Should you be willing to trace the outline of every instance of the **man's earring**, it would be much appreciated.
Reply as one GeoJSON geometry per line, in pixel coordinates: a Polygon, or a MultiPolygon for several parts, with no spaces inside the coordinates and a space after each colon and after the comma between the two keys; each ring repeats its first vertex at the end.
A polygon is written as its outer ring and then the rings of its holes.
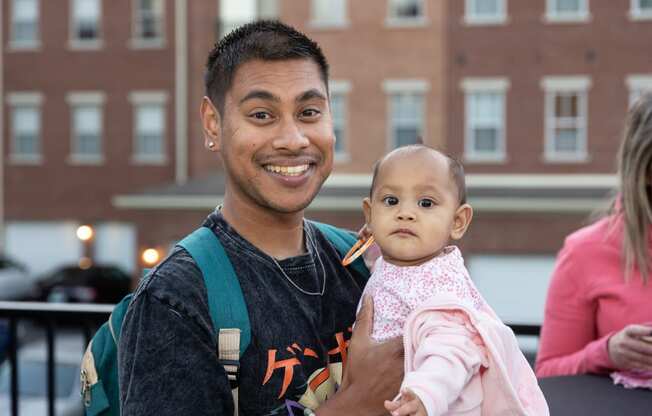
{"type": "Polygon", "coordinates": [[[207,147],[208,145],[208,148],[212,150],[215,146],[215,142],[211,141],[209,141],[207,147]]]}

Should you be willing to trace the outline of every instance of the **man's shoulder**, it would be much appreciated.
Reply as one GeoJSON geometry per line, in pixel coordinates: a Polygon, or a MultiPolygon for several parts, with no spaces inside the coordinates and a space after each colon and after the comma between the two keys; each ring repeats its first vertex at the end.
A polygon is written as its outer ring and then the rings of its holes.
{"type": "Polygon", "coordinates": [[[135,300],[146,296],[164,300],[168,303],[175,304],[182,302],[192,302],[204,297],[205,289],[201,271],[191,255],[184,248],[176,246],[168,256],[161,263],[151,270],[144,276],[137,289],[134,295],[135,300]]]}

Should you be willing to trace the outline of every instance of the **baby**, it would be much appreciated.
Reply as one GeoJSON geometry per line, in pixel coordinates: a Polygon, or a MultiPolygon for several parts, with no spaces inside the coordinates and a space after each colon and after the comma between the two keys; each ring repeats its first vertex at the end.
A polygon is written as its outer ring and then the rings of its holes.
{"type": "Polygon", "coordinates": [[[548,415],[548,408],[532,371],[519,349],[512,331],[504,325],[484,300],[469,277],[459,249],[448,242],[462,237],[470,224],[473,212],[466,200],[464,173],[461,164],[439,152],[422,145],[413,145],[397,149],[387,155],[375,166],[370,195],[363,203],[367,231],[373,235],[382,255],[376,262],[373,273],[365,289],[365,294],[373,297],[374,309],[372,337],[379,342],[402,335],[405,347],[405,373],[399,397],[385,403],[385,408],[394,415],[432,416],[446,414],[485,415],[548,415]]]}

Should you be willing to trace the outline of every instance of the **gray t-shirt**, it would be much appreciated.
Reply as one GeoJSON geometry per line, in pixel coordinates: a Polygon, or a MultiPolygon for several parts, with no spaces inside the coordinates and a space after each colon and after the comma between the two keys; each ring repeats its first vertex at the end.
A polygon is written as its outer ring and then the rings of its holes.
{"type": "MultiPolygon", "coordinates": [[[[341,379],[342,363],[345,359],[356,307],[367,278],[341,266],[338,252],[314,225],[307,221],[306,228],[308,253],[283,260],[277,263],[234,231],[217,211],[207,217],[204,225],[212,229],[224,247],[238,277],[249,313],[252,337],[251,342],[241,359],[239,398],[239,415],[301,415],[304,407],[315,407],[334,392],[341,379]],[[303,294],[293,283],[307,292],[321,292],[324,275],[327,282],[323,296],[303,294]]],[[[123,416],[140,415],[233,415],[233,402],[225,371],[218,362],[205,285],[199,268],[185,249],[177,247],[140,285],[128,310],[123,324],[119,348],[119,373],[123,416]]]]}

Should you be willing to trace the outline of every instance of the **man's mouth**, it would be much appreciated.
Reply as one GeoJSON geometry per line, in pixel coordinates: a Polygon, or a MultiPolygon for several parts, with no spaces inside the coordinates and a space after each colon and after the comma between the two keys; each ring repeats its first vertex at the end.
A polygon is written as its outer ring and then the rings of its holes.
{"type": "Polygon", "coordinates": [[[305,164],[293,166],[285,166],[268,164],[264,165],[264,169],[270,172],[278,174],[284,176],[300,176],[308,170],[310,166],[309,164],[305,164]]]}

